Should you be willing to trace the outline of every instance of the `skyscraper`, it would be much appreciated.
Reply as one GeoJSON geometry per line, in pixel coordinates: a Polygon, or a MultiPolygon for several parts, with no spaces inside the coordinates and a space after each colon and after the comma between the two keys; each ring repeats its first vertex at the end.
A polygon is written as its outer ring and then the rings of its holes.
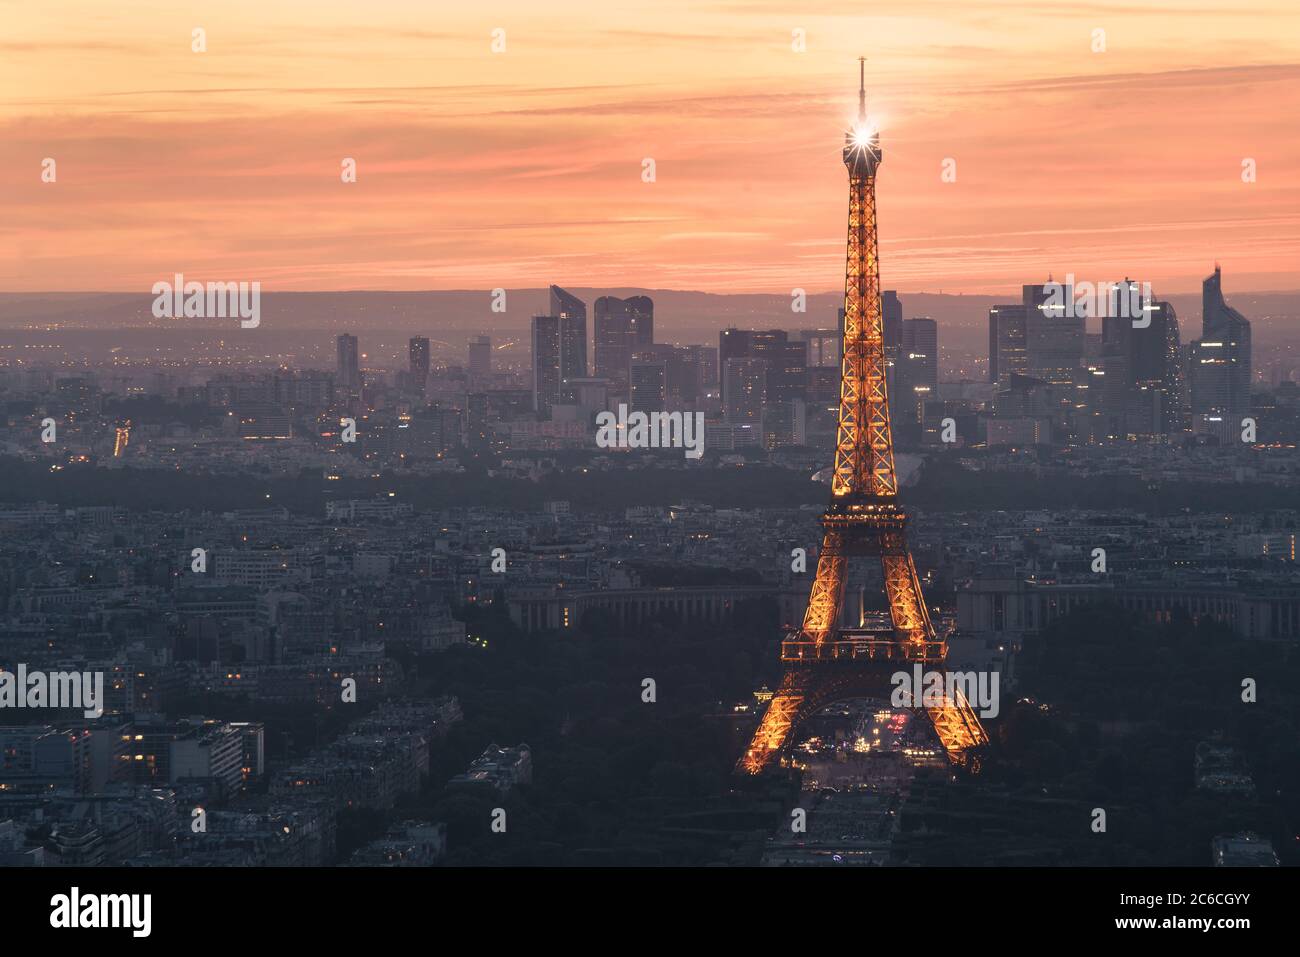
{"type": "Polygon", "coordinates": [[[718,377],[718,351],[716,347],[704,345],[688,345],[682,347],[688,355],[690,362],[696,367],[701,392],[718,389],[720,385],[718,377]]]}
{"type": "Polygon", "coordinates": [[[766,397],[768,365],[765,360],[745,357],[727,359],[724,369],[723,384],[726,420],[734,424],[761,424],[763,405],[766,397]]]}
{"type": "Polygon", "coordinates": [[[808,368],[833,368],[838,371],[841,360],[841,348],[842,342],[840,329],[807,329],[799,332],[799,339],[806,343],[808,368]]]}
{"type": "Polygon", "coordinates": [[[668,360],[644,353],[638,353],[631,359],[628,373],[629,385],[629,409],[646,412],[660,411],[667,408],[668,388],[668,360]]]}
{"type": "Polygon", "coordinates": [[[484,335],[480,335],[470,338],[468,345],[468,368],[471,376],[485,377],[491,375],[491,337],[484,335]]]}
{"type": "Polygon", "coordinates": [[[719,358],[724,405],[727,401],[725,370],[727,362],[735,358],[760,359],[767,363],[766,385],[767,401],[772,402],[784,402],[806,397],[807,373],[807,342],[803,340],[791,341],[786,330],[742,330],[734,328],[723,329],[719,336],[719,358]]]}
{"type": "Polygon", "coordinates": [[[989,309],[989,381],[1004,387],[1014,375],[1028,375],[1028,361],[1025,342],[1025,309],[1023,304],[999,304],[989,309]]]}
{"type": "Polygon", "coordinates": [[[703,371],[701,367],[701,353],[699,347],[679,347],[666,344],[653,344],[638,348],[631,356],[631,389],[636,391],[636,374],[640,366],[647,364],[662,367],[663,377],[663,388],[659,406],[637,406],[643,410],[654,410],[661,409],[674,410],[694,407],[703,392],[703,371]]]}
{"type": "Polygon", "coordinates": [[[938,393],[938,364],[937,325],[933,319],[926,317],[909,319],[903,324],[901,340],[895,362],[895,392],[890,396],[898,401],[896,414],[900,425],[905,421],[911,425],[922,421],[925,401],[936,398],[938,393]]]}
{"type": "Polygon", "coordinates": [[[594,356],[595,376],[618,382],[627,382],[630,361],[634,352],[653,344],[653,302],[649,297],[637,296],[625,299],[605,295],[595,301],[594,356]]]}
{"type": "Polygon", "coordinates": [[[552,285],[550,289],[550,315],[533,317],[531,331],[534,410],[548,416],[551,406],[572,400],[566,389],[566,383],[586,377],[586,304],[558,286],[552,285]]]}
{"type": "Polygon", "coordinates": [[[428,338],[416,336],[409,339],[409,369],[413,387],[417,393],[424,394],[430,369],[430,343],[428,338]]]}
{"type": "Polygon", "coordinates": [[[1022,289],[1022,302],[1025,318],[1025,340],[1028,375],[1058,386],[1062,396],[1070,396],[1083,361],[1086,320],[1074,298],[1073,285],[1055,284],[1055,289],[1042,285],[1025,285],[1022,289]],[[1054,304],[1056,298],[1064,299],[1062,303],[1054,304]]]}
{"type": "Polygon", "coordinates": [[[531,360],[533,379],[533,409],[544,417],[549,416],[551,406],[559,402],[561,385],[561,342],[559,317],[553,316],[533,316],[531,323],[531,360]]]}
{"type": "Polygon", "coordinates": [[[1140,387],[1157,388],[1161,391],[1161,432],[1167,435],[1185,429],[1186,390],[1183,370],[1181,336],[1176,312],[1169,302],[1157,301],[1152,304],[1150,334],[1141,338],[1136,349],[1136,370],[1140,387]]]}
{"type": "Polygon", "coordinates": [[[359,394],[361,387],[361,379],[359,365],[359,350],[357,337],[349,334],[342,334],[337,337],[337,387],[346,394],[359,394]]]}
{"type": "Polygon", "coordinates": [[[886,363],[893,361],[902,345],[903,329],[903,306],[896,291],[890,290],[884,290],[881,294],[881,302],[883,322],[883,333],[886,363]]]}
{"type": "Polygon", "coordinates": [[[587,308],[584,302],[556,285],[550,285],[550,315],[559,318],[560,354],[561,366],[560,371],[561,381],[586,377],[588,369],[587,358],[587,308]]]}
{"type": "Polygon", "coordinates": [[[1201,338],[1191,344],[1190,367],[1191,411],[1197,415],[1249,413],[1251,406],[1252,357],[1251,352],[1251,324],[1241,313],[1226,304],[1222,293],[1220,267],[1216,264],[1214,273],[1203,281],[1203,325],[1201,338]]]}
{"type": "Polygon", "coordinates": [[[1126,278],[1123,282],[1112,284],[1102,319],[1102,345],[1103,393],[1101,397],[1090,396],[1089,405],[1102,411],[1105,428],[1104,435],[1160,435],[1181,430],[1183,400],[1180,335],[1176,315],[1171,303],[1151,300],[1144,291],[1149,285],[1126,278]]]}
{"type": "Polygon", "coordinates": [[[729,328],[720,332],[718,356],[723,369],[722,394],[724,409],[729,422],[756,422],[765,418],[765,444],[769,447],[794,443],[794,402],[806,401],[808,393],[808,340],[800,338],[792,341],[785,330],[743,330],[729,328]],[[763,371],[760,391],[755,365],[737,364],[742,361],[746,363],[761,363],[763,371]],[[761,415],[752,415],[751,405],[757,398],[761,415]],[[732,389],[744,390],[732,395],[732,389]]]}
{"type": "Polygon", "coordinates": [[[722,386],[725,400],[726,367],[729,359],[746,357],[749,353],[750,344],[753,333],[748,330],[741,330],[730,326],[719,333],[718,360],[718,380],[722,386]]]}

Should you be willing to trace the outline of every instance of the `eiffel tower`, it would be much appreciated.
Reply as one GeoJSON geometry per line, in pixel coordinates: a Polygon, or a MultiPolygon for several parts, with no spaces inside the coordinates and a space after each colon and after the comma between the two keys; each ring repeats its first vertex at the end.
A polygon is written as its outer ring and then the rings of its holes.
{"type": "MultiPolygon", "coordinates": [[[[849,173],[849,205],[840,404],[830,506],[821,519],[825,534],[802,627],[782,642],[783,677],[737,769],[755,775],[779,760],[801,723],[829,704],[849,698],[875,696],[891,691],[890,675],[920,664],[926,672],[943,669],[947,648],[931,622],[906,539],[907,516],[897,503],[898,484],[889,415],[879,271],[875,183],[881,159],[879,132],[866,119],[865,60],[861,60],[858,123],[845,136],[843,159],[849,173]],[[849,557],[879,557],[891,624],[888,629],[841,626],[849,557]]],[[[925,710],[951,760],[963,764],[988,739],[969,703],[959,691],[925,710]]]]}

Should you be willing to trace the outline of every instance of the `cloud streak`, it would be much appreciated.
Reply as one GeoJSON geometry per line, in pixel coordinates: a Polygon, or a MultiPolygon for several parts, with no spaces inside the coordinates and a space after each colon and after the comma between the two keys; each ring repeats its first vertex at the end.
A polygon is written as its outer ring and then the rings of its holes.
{"type": "Polygon", "coordinates": [[[1240,17],[1221,4],[1056,4],[1049,18],[1027,3],[814,3],[798,8],[768,2],[632,4],[593,18],[581,3],[506,4],[484,18],[401,1],[361,13],[352,3],[322,2],[305,30],[264,4],[233,0],[227,5],[158,4],[135,13],[81,2],[59,17],[35,4],[11,8],[0,75],[0,189],[7,199],[0,229],[0,290],[138,289],[171,272],[267,282],[276,289],[540,286],[562,275],[595,285],[773,292],[841,286],[845,206],[841,134],[856,105],[856,54],[868,52],[872,110],[883,118],[884,163],[878,185],[885,281],[901,288],[983,291],[1055,272],[1140,276],[1167,290],[1190,289],[1217,258],[1244,288],[1299,288],[1300,131],[1285,119],[1300,113],[1300,34],[1290,4],[1254,2],[1265,18],[1240,17]],[[200,21],[208,31],[209,53],[190,52],[190,30],[200,21]],[[499,22],[507,30],[507,53],[491,54],[489,30],[499,22]],[[40,182],[42,158],[57,159],[58,183],[40,182]],[[340,182],[342,158],[357,160],[358,183],[340,182]],[[1091,29],[1106,27],[1107,53],[1090,51],[1091,29]],[[808,53],[790,50],[793,28],[805,29],[808,53]],[[1243,159],[1256,161],[1258,182],[1242,183],[1243,159]],[[940,180],[944,159],[956,161],[956,183],[940,180]],[[655,159],[655,182],[642,181],[644,159],[655,159]]]}

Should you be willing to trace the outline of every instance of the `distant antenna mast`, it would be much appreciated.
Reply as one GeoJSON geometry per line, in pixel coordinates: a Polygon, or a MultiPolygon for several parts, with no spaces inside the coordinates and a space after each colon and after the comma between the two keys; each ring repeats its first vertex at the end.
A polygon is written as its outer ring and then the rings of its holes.
{"type": "Polygon", "coordinates": [[[859,120],[864,121],[866,117],[865,82],[865,57],[859,57],[860,69],[859,113],[859,120]]]}

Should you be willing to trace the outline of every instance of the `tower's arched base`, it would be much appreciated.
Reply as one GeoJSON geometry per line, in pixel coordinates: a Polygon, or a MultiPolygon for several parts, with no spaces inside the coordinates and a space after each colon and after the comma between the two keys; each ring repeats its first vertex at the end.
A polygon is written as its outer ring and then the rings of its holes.
{"type": "MultiPolygon", "coordinates": [[[[890,679],[892,671],[849,665],[840,667],[788,665],[781,684],[769,704],[747,750],[738,763],[736,772],[753,775],[777,764],[803,723],[829,705],[852,698],[889,697],[894,689],[890,679]]],[[[920,709],[925,710],[951,762],[968,765],[977,762],[979,752],[989,740],[965,696],[958,690],[944,704],[920,709]]]]}

